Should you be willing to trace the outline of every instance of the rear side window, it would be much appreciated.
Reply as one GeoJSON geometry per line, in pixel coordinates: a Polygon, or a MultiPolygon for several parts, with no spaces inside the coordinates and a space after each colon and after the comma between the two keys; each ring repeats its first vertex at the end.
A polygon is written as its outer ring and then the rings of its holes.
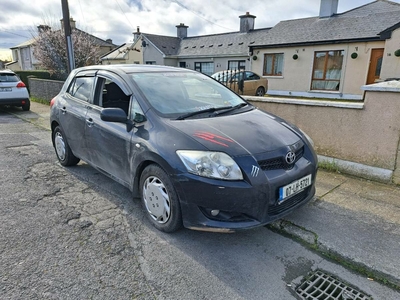
{"type": "Polygon", "coordinates": [[[5,73],[1,73],[0,76],[0,82],[18,82],[19,80],[19,79],[15,74],[9,73],[10,74],[5,73]]]}
{"type": "Polygon", "coordinates": [[[68,93],[72,96],[81,100],[85,101],[89,101],[93,89],[94,83],[94,77],[76,77],[71,84],[68,90],[68,93]]]}

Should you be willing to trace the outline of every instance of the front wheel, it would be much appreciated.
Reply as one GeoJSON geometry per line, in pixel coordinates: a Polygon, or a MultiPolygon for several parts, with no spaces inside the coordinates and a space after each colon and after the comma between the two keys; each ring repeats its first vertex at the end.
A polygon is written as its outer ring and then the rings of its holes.
{"type": "Polygon", "coordinates": [[[265,91],[264,87],[258,87],[256,91],[256,96],[263,96],[265,95],[265,91]]]}
{"type": "Polygon", "coordinates": [[[140,193],[142,204],[146,212],[147,217],[158,230],[166,232],[174,232],[182,228],[182,216],[178,197],[171,181],[165,171],[157,165],[152,164],[146,167],[143,172],[140,179],[140,193]]]}
{"type": "Polygon", "coordinates": [[[58,159],[62,166],[72,166],[77,164],[80,160],[80,159],[75,156],[74,155],[71,150],[66,139],[64,134],[63,131],[60,126],[57,126],[54,130],[52,135],[53,143],[56,153],[58,159]]]}

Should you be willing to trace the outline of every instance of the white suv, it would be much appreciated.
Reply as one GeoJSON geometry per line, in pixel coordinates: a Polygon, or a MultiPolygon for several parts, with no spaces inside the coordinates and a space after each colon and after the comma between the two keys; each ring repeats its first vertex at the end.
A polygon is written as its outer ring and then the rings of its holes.
{"type": "Polygon", "coordinates": [[[10,70],[0,70],[0,105],[20,106],[25,111],[29,111],[30,107],[29,93],[28,92],[26,86],[14,72],[10,70]]]}

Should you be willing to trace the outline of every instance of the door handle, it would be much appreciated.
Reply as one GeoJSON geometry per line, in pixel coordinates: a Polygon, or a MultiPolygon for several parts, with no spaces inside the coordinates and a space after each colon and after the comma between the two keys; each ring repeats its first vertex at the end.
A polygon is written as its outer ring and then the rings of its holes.
{"type": "Polygon", "coordinates": [[[89,127],[91,127],[95,124],[94,123],[92,118],[88,118],[90,119],[86,119],[86,122],[89,127]]]}
{"type": "Polygon", "coordinates": [[[60,109],[63,115],[64,114],[65,114],[67,110],[66,111],[66,107],[64,107],[60,109]]]}

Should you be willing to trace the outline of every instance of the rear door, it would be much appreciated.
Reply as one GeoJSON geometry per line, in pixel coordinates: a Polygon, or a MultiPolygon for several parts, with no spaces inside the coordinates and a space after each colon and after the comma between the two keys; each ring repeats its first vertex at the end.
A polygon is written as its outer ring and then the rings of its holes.
{"type": "Polygon", "coordinates": [[[86,114],[90,101],[93,97],[94,91],[95,76],[95,71],[91,71],[89,72],[84,72],[78,73],[72,81],[65,94],[60,99],[58,106],[60,110],[59,119],[60,124],[65,134],[70,147],[75,155],[83,160],[87,160],[87,151],[84,139],[84,134],[86,119],[86,114]]]}
{"type": "Polygon", "coordinates": [[[131,93],[120,77],[104,71],[100,71],[97,75],[95,93],[93,100],[87,112],[85,120],[85,129],[84,136],[89,154],[88,161],[92,164],[123,184],[129,187],[131,174],[130,169],[131,138],[133,130],[128,131],[126,124],[102,121],[100,116],[103,108],[120,108],[124,110],[128,117],[131,116],[129,112],[131,93]]]}

